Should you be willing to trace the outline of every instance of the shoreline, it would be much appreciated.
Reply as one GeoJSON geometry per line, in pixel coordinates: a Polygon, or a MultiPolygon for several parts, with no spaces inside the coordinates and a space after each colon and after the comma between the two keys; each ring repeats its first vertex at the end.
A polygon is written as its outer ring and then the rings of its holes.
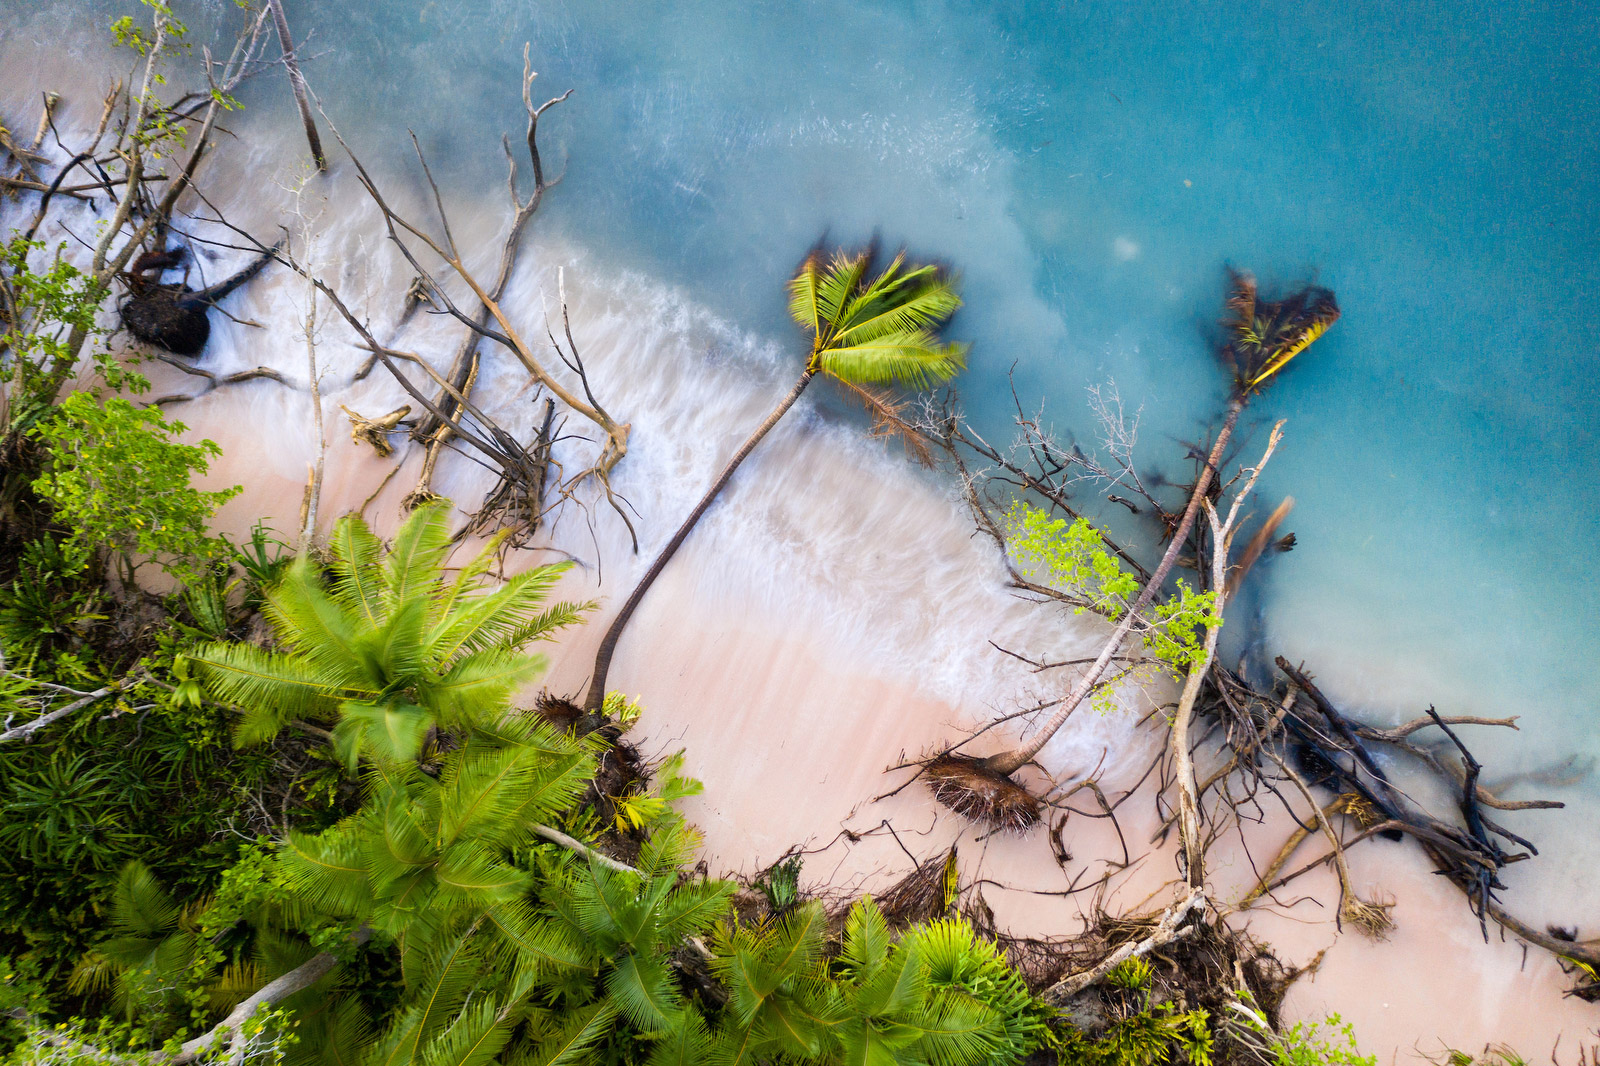
{"type": "MultiPolygon", "coordinates": [[[[899,461],[859,443],[839,455],[837,443],[852,432],[813,417],[793,420],[765,446],[761,467],[787,480],[740,476],[739,532],[758,531],[765,541],[753,545],[710,519],[648,599],[618,654],[612,687],[641,697],[646,711],[636,737],[653,757],[687,747],[686,771],[706,781],[706,792],[684,806],[706,834],[704,854],[715,870],[752,871],[803,839],[834,843],[807,864],[802,884],[820,873],[831,886],[878,887],[958,841],[965,882],[986,879],[1053,893],[1066,881],[1041,834],[983,841],[914,786],[892,801],[867,802],[896,783],[882,768],[992,716],[997,708],[971,696],[993,689],[1006,667],[987,665],[994,651],[965,639],[975,633],[1093,643],[1093,627],[1075,630],[998,590],[945,497],[909,476],[895,498],[861,498],[850,493],[899,461]],[[929,646],[954,579],[994,613],[929,646]],[[864,536],[874,557],[837,560],[843,541],[816,542],[819,518],[833,519],[832,533],[864,536]],[[840,843],[836,831],[866,832],[886,819],[899,830],[840,843]],[[903,526],[916,530],[896,545],[870,537],[903,526]],[[884,599],[908,581],[918,582],[904,604],[884,599]],[[854,499],[860,510],[847,520],[840,510],[854,499]],[[902,652],[930,651],[922,663],[902,652]]],[[[1413,862],[1368,849],[1350,855],[1359,888],[1379,885],[1399,901],[1395,939],[1385,946],[1343,936],[1319,975],[1296,984],[1289,1009],[1299,1017],[1340,1010],[1382,1062],[1406,1061],[1414,1042],[1440,1040],[1469,1051],[1492,1039],[1538,1057],[1555,1027],[1581,1038],[1594,1025],[1590,1006],[1563,999],[1554,960],[1532,951],[1523,975],[1518,944],[1483,944],[1459,894],[1413,862]]],[[[640,347],[685,357],[703,323],[667,322],[642,347],[615,311],[617,282],[574,301],[575,318],[617,327],[585,353],[650,424],[625,476],[654,495],[642,554],[631,558],[615,529],[604,535],[605,585],[577,572],[564,586],[569,597],[619,596],[694,483],[776,380],[770,367],[707,359],[713,378],[701,407],[660,407],[675,384],[669,376],[627,376],[640,347]]],[[[306,398],[264,386],[239,389],[175,408],[194,438],[211,436],[226,446],[206,484],[248,484],[222,521],[238,536],[256,517],[281,512],[277,525],[292,528],[303,483],[284,473],[295,461],[280,454],[263,464],[254,433],[271,422],[266,407],[292,420],[306,398]]],[[[377,378],[365,387],[327,391],[328,459],[320,526],[361,503],[391,466],[352,444],[336,404],[345,399],[365,413],[395,389],[377,378]]],[[[273,329],[218,328],[223,357],[245,367],[276,358],[295,380],[303,379],[303,351],[292,338],[283,285],[268,284],[266,296],[246,295],[273,329]]],[[[1053,765],[1068,767],[1110,751],[1108,780],[1153,755],[1157,731],[1121,721],[1084,719],[1048,749],[1053,765]]],[[[1003,928],[1068,933],[1080,922],[1088,897],[1052,897],[994,888],[987,895],[1003,928]]],[[[1332,938],[1332,924],[1296,913],[1253,918],[1269,943],[1303,963],[1332,938]]],[[[606,616],[598,612],[572,638],[549,649],[553,691],[580,690],[606,616]]],[[[1117,891],[1118,902],[1132,906],[1173,876],[1172,848],[1152,852],[1117,891]]],[[[1117,835],[1104,823],[1073,817],[1065,838],[1082,863],[1116,853],[1117,835]]],[[[1249,881],[1249,859],[1219,851],[1214,877],[1221,899],[1235,898],[1249,881]]],[[[414,457],[367,509],[381,532],[392,527],[414,457]]],[[[1124,830],[1130,847],[1149,837],[1155,819],[1148,792],[1130,798],[1124,830]]],[[[515,286],[524,308],[550,289],[548,267],[519,269],[515,286]]],[[[440,490],[466,502],[482,496],[478,472],[442,476],[440,490]]],[[[1284,822],[1280,811],[1252,840],[1255,855],[1274,850],[1284,822]]],[[[557,550],[589,554],[572,522],[557,532],[557,550]]],[[[1297,885],[1327,903],[1337,898],[1330,876],[1297,885]]],[[[524,254],[545,265],[571,252],[535,244],[524,254]]],[[[492,383],[514,397],[515,371],[501,364],[492,383]]],[[[546,561],[544,553],[526,552],[518,562],[546,561]]]]}

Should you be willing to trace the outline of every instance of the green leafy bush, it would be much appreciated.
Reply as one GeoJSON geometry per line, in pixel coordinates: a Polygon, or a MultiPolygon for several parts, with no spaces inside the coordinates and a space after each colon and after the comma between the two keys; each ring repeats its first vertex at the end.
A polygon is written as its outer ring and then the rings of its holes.
{"type": "MultiPolygon", "coordinates": [[[[1118,622],[1135,602],[1141,588],[1139,582],[1106,547],[1103,535],[1083,517],[1070,522],[1018,502],[1006,516],[1007,543],[1019,567],[1082,599],[1078,612],[1090,610],[1118,622]]],[[[1204,660],[1204,629],[1222,625],[1214,591],[1196,592],[1180,579],[1175,596],[1153,604],[1143,638],[1144,647],[1152,657],[1180,676],[1204,660]]]]}
{"type": "Polygon", "coordinates": [[[226,544],[209,534],[206,526],[215,509],[242,490],[237,487],[211,493],[191,486],[191,476],[204,472],[221,450],[210,440],[190,445],[172,439],[187,428],[180,423],[167,423],[158,408],[138,407],[120,398],[100,400],[87,393],[74,393],[33,431],[48,447],[46,470],[32,483],[36,493],[53,507],[55,521],[67,531],[60,550],[76,565],[85,566],[104,548],[123,559],[131,575],[136,555],[151,558],[181,581],[201,580],[212,562],[226,557],[226,544]]]}

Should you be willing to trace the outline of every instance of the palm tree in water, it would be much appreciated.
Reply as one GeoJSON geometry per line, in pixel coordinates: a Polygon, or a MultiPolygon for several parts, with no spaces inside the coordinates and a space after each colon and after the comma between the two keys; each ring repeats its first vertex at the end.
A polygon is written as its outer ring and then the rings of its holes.
{"type": "Polygon", "coordinates": [[[964,367],[967,345],[941,340],[937,333],[961,305],[952,277],[935,265],[910,266],[901,252],[880,272],[873,274],[874,249],[853,253],[837,252],[827,261],[819,250],[810,254],[789,284],[790,310],[797,323],[811,335],[811,350],[800,378],[736,452],[655,559],[623,605],[600,644],[579,728],[587,731],[600,725],[608,667],[622,632],[644,595],[746,458],[820,374],[854,387],[893,384],[921,388],[946,382],[964,367]]]}
{"type": "Polygon", "coordinates": [[[1260,300],[1254,276],[1230,269],[1230,288],[1224,325],[1230,337],[1221,354],[1234,380],[1224,420],[1160,563],[1095,660],[1053,712],[1052,716],[1025,745],[981,759],[947,752],[926,763],[925,772],[936,799],[957,812],[999,828],[1026,831],[1039,821],[1039,803],[1010,776],[1033,759],[1089,696],[1138,621],[1160,591],[1190,533],[1201,504],[1221,463],[1240,415],[1246,406],[1287,364],[1323,335],[1341,314],[1332,291],[1311,285],[1276,301],[1260,300]]]}

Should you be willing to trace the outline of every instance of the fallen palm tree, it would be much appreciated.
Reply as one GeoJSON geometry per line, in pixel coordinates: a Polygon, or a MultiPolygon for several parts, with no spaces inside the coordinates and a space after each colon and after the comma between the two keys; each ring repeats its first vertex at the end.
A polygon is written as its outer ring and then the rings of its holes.
{"type": "MultiPolygon", "coordinates": [[[[1232,373],[1233,389],[1221,426],[1190,491],[1187,505],[1173,528],[1165,553],[1094,659],[1027,744],[983,758],[945,751],[927,765],[935,796],[944,805],[967,817],[1001,828],[1027,829],[1037,822],[1037,805],[1028,817],[1029,793],[1012,775],[1031,762],[1074,713],[1095,693],[1113,662],[1118,659],[1137,626],[1149,623],[1148,613],[1177,562],[1219,470],[1241,413],[1247,405],[1293,358],[1305,350],[1337,320],[1340,311],[1331,291],[1311,286],[1276,302],[1260,300],[1253,276],[1233,272],[1227,324],[1230,337],[1221,354],[1232,373]]],[[[996,528],[981,501],[973,500],[981,521],[996,528]]]]}
{"type": "Polygon", "coordinates": [[[828,376],[852,387],[892,383],[919,387],[946,382],[964,367],[966,345],[940,340],[936,332],[962,305],[953,280],[937,265],[908,266],[903,252],[873,276],[875,248],[855,253],[839,252],[826,261],[819,250],[809,255],[789,284],[791,316],[812,336],[812,348],[800,377],[767,417],[739,447],[642,576],[605,633],[597,654],[579,728],[590,731],[601,723],[609,667],[621,634],[649,589],[742,464],[818,376],[828,376]]]}

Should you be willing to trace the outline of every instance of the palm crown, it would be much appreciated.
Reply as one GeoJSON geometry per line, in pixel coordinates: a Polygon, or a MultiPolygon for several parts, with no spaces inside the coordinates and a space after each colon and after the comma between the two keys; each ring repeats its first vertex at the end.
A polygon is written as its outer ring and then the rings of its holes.
{"type": "Polygon", "coordinates": [[[823,372],[852,383],[874,384],[897,383],[921,387],[946,381],[964,368],[968,344],[940,341],[934,332],[962,306],[953,280],[933,264],[906,270],[905,254],[899,254],[877,277],[867,278],[873,255],[870,250],[856,253],[837,252],[826,264],[818,251],[809,256],[790,283],[790,312],[798,323],[812,334],[813,344],[807,372],[823,372]]]}
{"type": "Polygon", "coordinates": [[[1257,391],[1294,358],[1316,341],[1341,315],[1333,293],[1324,287],[1309,286],[1275,302],[1259,299],[1256,280],[1251,274],[1230,270],[1230,291],[1226,305],[1231,315],[1224,325],[1232,336],[1223,353],[1234,370],[1236,389],[1244,395],[1257,391]]]}
{"type": "Polygon", "coordinates": [[[566,565],[544,566],[514,577],[491,592],[484,588],[494,543],[450,578],[443,567],[451,545],[446,509],[438,503],[415,510],[398,531],[388,551],[358,516],[341,518],[332,535],[327,575],[305,555],[295,561],[279,584],[266,594],[263,613],[274,629],[280,649],[266,650],[247,644],[209,644],[193,656],[215,694],[242,709],[234,737],[240,746],[267,741],[296,718],[335,723],[334,743],[350,765],[362,754],[385,763],[416,758],[431,727],[455,729],[494,721],[506,712],[511,694],[543,672],[544,658],[519,649],[579,619],[589,605],[543,602],[566,565]]]}

